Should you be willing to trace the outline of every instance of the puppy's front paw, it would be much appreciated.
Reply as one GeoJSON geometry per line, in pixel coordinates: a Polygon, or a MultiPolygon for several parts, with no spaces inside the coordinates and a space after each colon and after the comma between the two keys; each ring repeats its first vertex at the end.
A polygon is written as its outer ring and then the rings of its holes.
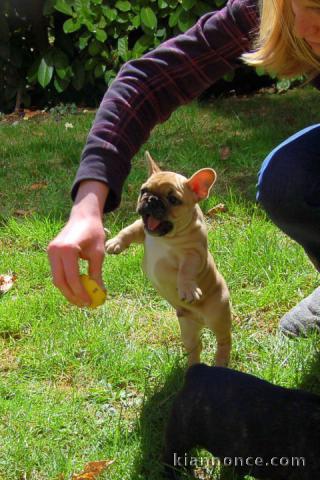
{"type": "Polygon", "coordinates": [[[194,283],[183,283],[185,284],[181,284],[178,288],[179,296],[180,299],[189,303],[191,303],[195,301],[199,301],[202,296],[202,292],[200,288],[194,283]]]}
{"type": "Polygon", "coordinates": [[[108,254],[118,254],[122,252],[126,247],[123,243],[119,238],[120,237],[114,237],[106,242],[105,246],[107,255],[108,254]]]}

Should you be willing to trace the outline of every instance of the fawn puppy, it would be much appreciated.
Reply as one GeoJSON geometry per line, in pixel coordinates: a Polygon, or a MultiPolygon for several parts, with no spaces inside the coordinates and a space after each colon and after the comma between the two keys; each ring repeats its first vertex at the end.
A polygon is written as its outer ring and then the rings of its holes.
{"type": "Polygon", "coordinates": [[[231,347],[231,315],[228,289],[223,278],[216,268],[213,258],[208,250],[207,232],[203,214],[197,202],[208,197],[210,190],[216,179],[216,172],[210,168],[200,169],[190,179],[174,172],[162,171],[146,151],[150,177],[142,186],[136,208],[141,218],[119,232],[117,236],[106,242],[106,253],[117,254],[128,248],[131,243],[144,243],[144,252],[143,269],[160,295],[164,297],[175,309],[180,325],[182,340],[188,354],[189,365],[200,362],[201,345],[200,334],[202,328],[206,327],[213,331],[216,337],[217,345],[215,360],[216,365],[223,366],[228,364],[231,347]]]}

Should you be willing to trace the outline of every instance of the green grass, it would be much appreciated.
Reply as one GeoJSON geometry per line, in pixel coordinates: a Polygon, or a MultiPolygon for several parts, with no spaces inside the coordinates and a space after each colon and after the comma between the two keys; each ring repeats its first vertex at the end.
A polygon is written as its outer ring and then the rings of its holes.
{"type": "MultiPolygon", "coordinates": [[[[68,304],[52,284],[45,250],[48,243],[59,231],[66,219],[71,206],[69,191],[86,137],[93,119],[93,114],[67,115],[61,119],[45,118],[23,121],[16,125],[0,124],[0,273],[14,272],[18,275],[15,287],[0,298],[0,479],[60,480],[69,478],[89,461],[115,458],[115,463],[100,477],[115,480],[158,480],[162,479],[160,456],[165,421],[174,393],[181,383],[186,362],[174,313],[164,300],[157,296],[139,268],[143,250],[136,245],[119,256],[105,259],[104,276],[108,291],[108,301],[96,311],[81,310],[68,304]],[[44,188],[33,190],[32,184],[46,182],[44,188]],[[75,128],[66,130],[65,122],[71,122],[75,128]]],[[[211,198],[201,205],[205,212],[218,203],[225,203],[229,211],[208,219],[210,249],[230,288],[234,315],[234,342],[231,366],[285,386],[300,386],[319,392],[319,346],[317,338],[290,340],[278,336],[277,327],[280,316],[318,285],[319,279],[301,248],[278,230],[255,202],[255,183],[261,162],[271,149],[291,134],[318,120],[318,93],[308,87],[282,95],[220,100],[200,106],[195,103],[180,109],[164,124],[155,129],[149,141],[133,161],[134,167],[126,184],[121,208],[106,218],[106,226],[114,233],[135,218],[135,204],[139,185],[147,176],[142,152],[147,148],[163,167],[189,175],[203,166],[214,166],[219,176],[211,198]],[[220,159],[220,148],[225,145],[232,150],[227,160],[220,159]]],[[[203,361],[213,363],[215,340],[207,331],[204,335],[203,361]]]]}

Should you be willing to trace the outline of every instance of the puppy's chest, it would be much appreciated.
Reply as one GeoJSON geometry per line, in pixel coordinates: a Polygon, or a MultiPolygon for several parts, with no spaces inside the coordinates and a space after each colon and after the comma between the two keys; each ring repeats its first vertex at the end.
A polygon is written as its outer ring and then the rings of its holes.
{"type": "Polygon", "coordinates": [[[174,249],[161,238],[146,235],[144,246],[143,270],[150,280],[157,286],[167,283],[176,282],[176,277],[178,269],[178,258],[174,251],[174,249]]]}

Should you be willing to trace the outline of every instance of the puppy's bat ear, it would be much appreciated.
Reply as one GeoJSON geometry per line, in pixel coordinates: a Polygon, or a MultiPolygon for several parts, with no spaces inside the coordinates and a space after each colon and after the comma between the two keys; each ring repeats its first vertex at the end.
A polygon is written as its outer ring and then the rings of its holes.
{"type": "Polygon", "coordinates": [[[216,173],[213,169],[209,168],[205,168],[200,170],[193,174],[191,178],[187,180],[187,185],[194,193],[196,197],[197,201],[205,199],[209,196],[210,190],[215,182],[217,177],[216,173]]]}
{"type": "Polygon", "coordinates": [[[161,170],[154,160],[153,159],[148,151],[146,151],[145,154],[145,159],[148,164],[148,168],[149,176],[153,175],[152,174],[160,172],[161,170]]]}

